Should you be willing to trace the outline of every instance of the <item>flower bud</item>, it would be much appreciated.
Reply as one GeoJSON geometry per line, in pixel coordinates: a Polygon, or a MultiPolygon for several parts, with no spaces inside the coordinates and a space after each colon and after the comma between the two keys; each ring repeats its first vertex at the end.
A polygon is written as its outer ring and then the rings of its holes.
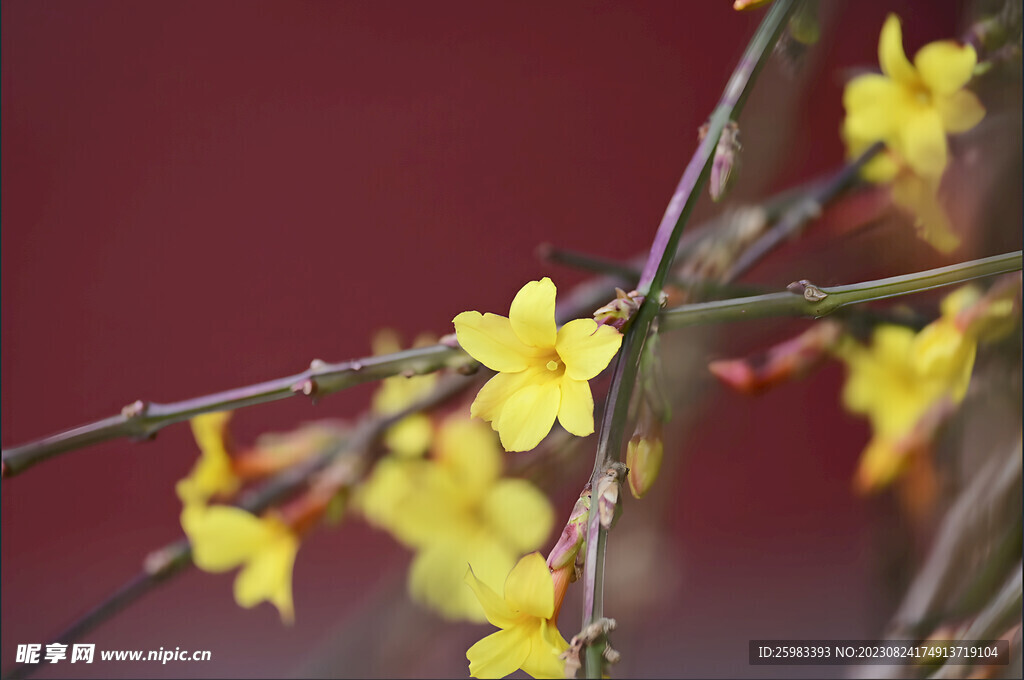
{"type": "Polygon", "coordinates": [[[755,9],[763,6],[772,1],[770,0],[735,0],[733,4],[733,9],[737,11],[745,11],[755,9]]]}
{"type": "Polygon", "coordinates": [[[765,353],[745,358],[713,361],[708,366],[711,373],[727,385],[744,394],[755,394],[789,380],[801,377],[819,364],[842,337],[842,326],[832,321],[820,321],[799,335],[769,348],[765,353]]]}
{"type": "Polygon", "coordinates": [[[589,485],[581,494],[574,507],[558,541],[548,556],[547,565],[553,571],[562,569],[573,563],[581,549],[585,545],[587,525],[591,503],[591,492],[589,485]]]}
{"type": "Polygon", "coordinates": [[[639,309],[645,298],[635,290],[627,293],[616,287],[616,299],[596,310],[593,315],[598,324],[609,325],[621,331],[639,309]]]}
{"type": "Polygon", "coordinates": [[[621,479],[626,473],[626,467],[621,463],[614,463],[607,470],[605,475],[599,480],[597,488],[599,518],[602,527],[606,530],[610,530],[620,511],[618,504],[621,479]]]}
{"type": "Polygon", "coordinates": [[[627,445],[626,464],[629,469],[628,480],[630,490],[634,498],[640,499],[646,494],[658,477],[663,457],[663,443],[661,437],[656,435],[643,435],[637,434],[632,437],[627,445]]]}
{"type": "Polygon", "coordinates": [[[729,121],[722,130],[716,147],[709,180],[709,190],[712,200],[717,202],[724,198],[729,189],[730,182],[739,165],[739,153],[742,147],[739,141],[739,127],[735,121],[729,121]]]}

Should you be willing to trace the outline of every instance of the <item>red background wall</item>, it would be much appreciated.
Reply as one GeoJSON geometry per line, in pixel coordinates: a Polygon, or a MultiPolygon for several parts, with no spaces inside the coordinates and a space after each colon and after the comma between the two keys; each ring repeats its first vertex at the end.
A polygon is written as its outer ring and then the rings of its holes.
{"type": "MultiPolygon", "coordinates": [[[[4,447],[113,413],[137,398],[169,401],[296,372],[314,357],[335,360],[364,355],[376,327],[445,334],[455,313],[468,309],[502,311],[523,281],[550,273],[563,291],[584,276],[537,262],[533,249],[541,241],[619,259],[646,249],[697,135],[761,14],[735,14],[726,3],[377,3],[11,2],[2,3],[2,418],[4,447]]],[[[660,675],[774,672],[746,666],[747,638],[873,635],[864,503],[849,493],[849,477],[867,431],[835,405],[840,372],[834,367],[767,400],[745,401],[706,385],[707,413],[689,440],[686,475],[665,485],[679,544],[666,547],[672,597],[657,614],[635,621],[624,670],[660,675]],[[793,418],[792,404],[819,403],[818,419],[793,418]]],[[[189,470],[196,454],[188,429],[178,425],[146,445],[115,441],[61,457],[2,483],[2,667],[13,665],[16,644],[42,642],[137,571],[143,554],[181,535],[173,483],[189,470]]],[[[189,572],[85,638],[101,649],[210,648],[214,661],[198,665],[97,664],[74,671],[95,676],[275,676],[308,672],[309,658],[333,647],[337,622],[375,609],[369,591],[399,585],[406,554],[388,541],[357,523],[314,534],[300,552],[294,577],[298,625],[283,629],[271,607],[242,611],[231,600],[230,577],[189,572]]],[[[877,33],[888,8],[902,13],[909,47],[956,33],[959,5],[920,1],[833,6],[823,42],[795,81],[771,66],[744,117],[745,166],[735,195],[749,199],[827,171],[843,159],[838,136],[843,68],[875,66],[877,33]]],[[[365,407],[368,388],[332,397],[314,409],[300,400],[249,409],[236,418],[241,439],[316,417],[352,416],[365,407]]],[[[487,631],[456,626],[439,651],[410,651],[404,665],[337,666],[332,673],[463,674],[465,645],[487,631]]],[[[65,676],[71,667],[61,664],[40,674],[65,676]]]]}

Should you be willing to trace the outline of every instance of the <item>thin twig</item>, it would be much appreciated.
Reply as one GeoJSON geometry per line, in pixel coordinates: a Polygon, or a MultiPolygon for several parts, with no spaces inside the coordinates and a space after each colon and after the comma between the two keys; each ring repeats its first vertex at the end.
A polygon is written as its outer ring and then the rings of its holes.
{"type": "MultiPolygon", "coordinates": [[[[637,289],[646,299],[626,333],[612,377],[598,434],[598,442],[591,482],[595,489],[607,466],[619,458],[624,438],[629,404],[636,379],[642,349],[650,328],[660,309],[659,298],[667,272],[671,266],[683,228],[697,201],[699,191],[707,179],[717,143],[725,125],[738,117],[751,85],[767,59],[794,5],[791,0],[777,0],[770,9],[751,40],[708,123],[708,131],[686,168],[662,220],[645,264],[637,289]]],[[[585,565],[583,578],[584,602],[581,630],[603,617],[603,579],[606,538],[596,511],[588,522],[585,565]]],[[[589,645],[586,649],[584,667],[587,678],[600,678],[604,672],[601,645],[589,645]]]]}
{"type": "MultiPolygon", "coordinates": [[[[628,285],[632,286],[639,280],[641,273],[640,269],[631,265],[613,260],[547,245],[539,250],[539,255],[546,261],[573,267],[585,271],[615,276],[619,278],[628,285]]],[[[722,283],[708,278],[668,275],[666,284],[682,289],[696,292],[702,295],[734,296],[745,295],[753,295],[764,291],[753,286],[739,286],[734,284],[722,283]]]]}
{"type": "Polygon", "coordinates": [[[780,316],[804,316],[818,318],[829,314],[847,305],[890,298],[960,283],[974,279],[1017,271],[1022,268],[1022,251],[1014,252],[915,273],[860,283],[821,289],[806,281],[794,286],[802,289],[795,292],[789,291],[749,297],[690,304],[663,311],[660,317],[660,330],[670,330],[698,324],[734,321],[780,316]]]}
{"type": "Polygon", "coordinates": [[[235,409],[302,395],[314,400],[356,385],[401,374],[410,375],[429,373],[445,367],[465,365],[470,362],[461,348],[439,344],[431,346],[330,364],[314,359],[309,369],[301,373],[256,384],[167,404],[137,401],[125,407],[120,414],[87,424],[28,443],[2,450],[2,477],[11,477],[52,456],[122,437],[140,440],[151,438],[165,426],[190,419],[203,413],[235,409]]]}
{"type": "Polygon", "coordinates": [[[845,166],[827,181],[821,183],[790,207],[775,225],[742,254],[733,265],[725,277],[725,281],[734,281],[781,243],[795,234],[809,221],[820,216],[823,207],[856,181],[858,175],[863,166],[885,147],[881,141],[871,146],[854,161],[845,166]]]}
{"type": "MultiPolygon", "coordinates": [[[[318,472],[325,469],[345,453],[364,455],[375,450],[374,444],[388,428],[410,414],[431,409],[458,395],[475,381],[459,376],[451,376],[440,382],[430,394],[407,408],[393,414],[366,419],[344,441],[335,441],[319,454],[300,464],[281,472],[259,488],[241,499],[237,506],[254,514],[258,514],[296,492],[318,472]]],[[[150,553],[144,561],[143,570],[132,578],[54,637],[51,642],[71,644],[158,586],[171,580],[192,565],[191,545],[184,539],[169,544],[150,553]]],[[[4,676],[4,680],[28,677],[41,667],[36,664],[19,664],[4,676]]],[[[372,456],[365,462],[364,469],[369,469],[373,462],[372,456]]]]}

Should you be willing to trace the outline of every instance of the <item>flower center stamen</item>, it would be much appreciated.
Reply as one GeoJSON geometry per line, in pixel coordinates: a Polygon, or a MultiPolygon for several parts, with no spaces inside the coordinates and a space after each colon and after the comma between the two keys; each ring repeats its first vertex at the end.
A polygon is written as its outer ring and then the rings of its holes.
{"type": "Polygon", "coordinates": [[[547,361],[546,368],[550,371],[556,371],[560,366],[559,362],[553,360],[547,361]]]}

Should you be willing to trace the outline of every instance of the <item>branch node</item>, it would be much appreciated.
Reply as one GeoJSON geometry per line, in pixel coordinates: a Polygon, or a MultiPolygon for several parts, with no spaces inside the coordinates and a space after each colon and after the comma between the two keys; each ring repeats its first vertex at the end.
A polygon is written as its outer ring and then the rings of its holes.
{"type": "Polygon", "coordinates": [[[310,371],[319,371],[324,369],[328,365],[327,362],[317,358],[314,358],[310,363],[310,371]]]}
{"type": "Polygon", "coordinates": [[[318,390],[318,385],[314,379],[309,378],[300,381],[291,386],[291,391],[296,394],[302,394],[312,399],[315,404],[318,390]]]}
{"type": "Polygon", "coordinates": [[[829,294],[808,280],[805,279],[791,283],[787,286],[787,290],[794,294],[801,295],[809,302],[819,302],[827,297],[829,294]]]}
{"type": "Polygon", "coordinates": [[[168,546],[160,549],[153,551],[146,555],[143,562],[143,568],[145,572],[151,576],[156,576],[164,572],[174,560],[174,556],[168,546]]]}
{"type": "Polygon", "coordinates": [[[479,363],[475,362],[466,363],[458,365],[455,370],[461,375],[468,376],[473,375],[477,373],[479,369],[479,363]]]}
{"type": "Polygon", "coordinates": [[[127,419],[138,418],[136,417],[144,416],[148,410],[149,404],[141,400],[137,400],[125,406],[121,410],[121,415],[127,419]]]}
{"type": "Polygon", "coordinates": [[[460,349],[461,347],[458,342],[457,337],[455,333],[450,333],[441,337],[438,342],[442,345],[455,349],[460,349]]]}

